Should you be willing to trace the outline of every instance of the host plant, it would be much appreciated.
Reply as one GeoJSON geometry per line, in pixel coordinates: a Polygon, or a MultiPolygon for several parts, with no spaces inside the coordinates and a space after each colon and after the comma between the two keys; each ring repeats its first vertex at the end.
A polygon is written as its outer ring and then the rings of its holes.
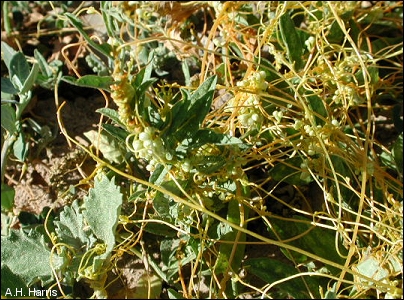
{"type": "Polygon", "coordinates": [[[157,297],[163,292],[171,298],[241,298],[249,296],[267,298],[373,298],[402,298],[402,113],[397,113],[402,107],[402,5],[397,2],[379,2],[367,8],[360,2],[147,2],[101,2],[99,9],[91,8],[58,16],[81,34],[88,51],[87,62],[95,74],[78,74],[78,78],[65,75],[62,80],[75,85],[97,88],[105,95],[107,106],[98,110],[103,120],[99,130],[85,133],[92,143],[88,149],[70,137],[58,112],[60,128],[68,140],[82,148],[98,163],[94,173],[79,183],[95,183],[87,195],[55,214],[50,211],[44,223],[29,231],[13,230],[2,238],[2,273],[27,287],[36,284],[48,289],[57,286],[63,297],[77,297],[74,287],[78,281],[88,284],[94,298],[108,298],[113,280],[108,275],[113,271],[121,275],[117,262],[124,252],[142,258],[147,272],[135,291],[127,291],[126,297],[157,297]],[[105,24],[106,37],[90,36],[79,17],[83,13],[100,14],[105,24]],[[397,132],[393,141],[378,141],[381,114],[390,111],[389,120],[397,132]],[[255,256],[247,249],[254,245],[279,247],[285,257],[255,256]],[[161,252],[156,258],[145,246],[152,234],[161,252]],[[38,270],[28,272],[26,263],[33,259],[43,262],[38,270]],[[18,258],[12,258],[12,251],[24,248],[27,243],[34,246],[18,258]],[[289,197],[280,194],[281,189],[289,191],[289,197]]]}

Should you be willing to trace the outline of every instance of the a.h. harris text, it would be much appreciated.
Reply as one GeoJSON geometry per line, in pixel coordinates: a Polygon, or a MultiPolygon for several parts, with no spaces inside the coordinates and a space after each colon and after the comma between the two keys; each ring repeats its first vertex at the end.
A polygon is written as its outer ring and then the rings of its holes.
{"type": "Polygon", "coordinates": [[[11,297],[45,297],[49,298],[51,297],[55,297],[59,296],[57,290],[47,289],[41,289],[31,288],[25,289],[19,288],[21,289],[15,288],[16,289],[7,288],[4,295],[2,296],[11,297]]]}

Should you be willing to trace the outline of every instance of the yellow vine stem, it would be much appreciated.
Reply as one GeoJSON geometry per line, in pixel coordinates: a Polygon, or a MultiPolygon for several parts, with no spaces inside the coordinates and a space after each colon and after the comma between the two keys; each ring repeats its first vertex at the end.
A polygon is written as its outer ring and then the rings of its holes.
{"type": "MultiPolygon", "coordinates": [[[[50,259],[50,261],[49,261],[51,269],[56,281],[57,282],[48,289],[52,289],[53,286],[56,285],[58,286],[59,290],[64,297],[65,298],[67,298],[67,296],[65,295],[61,286],[61,284],[56,271],[53,265],[53,260],[52,260],[54,252],[54,251],[59,248],[57,247],[64,246],[73,252],[73,256],[75,253],[74,248],[64,243],[58,243],[54,244],[51,250],[50,259]]],[[[49,236],[49,232],[46,225],[49,214],[49,212],[53,210],[50,210],[49,211],[47,217],[45,221],[45,229],[49,236]]],[[[52,241],[53,243],[53,238],[52,241]]]]}
{"type": "MultiPolygon", "coordinates": [[[[273,282],[263,291],[266,293],[268,293],[270,289],[283,282],[286,282],[291,279],[306,276],[311,276],[309,277],[316,276],[328,278],[335,280],[341,280],[337,277],[329,274],[322,273],[310,272],[300,272],[302,273],[295,274],[290,276],[286,278],[283,278],[279,280],[273,282]]],[[[348,284],[352,282],[349,280],[342,279],[343,282],[348,284]]],[[[315,299],[316,298],[312,295],[311,294],[312,299],[315,299]]]]}
{"type": "Polygon", "coordinates": [[[338,281],[336,288],[336,292],[340,288],[343,277],[344,278],[346,271],[349,267],[356,248],[356,241],[359,228],[362,211],[365,199],[365,195],[367,179],[367,165],[369,145],[369,136],[371,131],[372,105],[371,100],[371,96],[369,84],[369,80],[370,76],[366,67],[362,59],[358,48],[339,17],[335,9],[331,3],[329,3],[329,7],[335,18],[340,28],[343,32],[346,38],[350,43],[354,51],[358,58],[363,74],[365,86],[367,109],[367,119],[366,137],[364,145],[364,152],[362,164],[362,169],[361,192],[358,209],[352,239],[353,243],[351,243],[349,250],[348,256],[346,260],[345,265],[340,276],[340,281],[338,281]]]}
{"type": "MultiPolygon", "coordinates": [[[[83,46],[83,42],[77,42],[79,43],[75,43],[64,46],[61,51],[62,55],[64,58],[66,62],[72,69],[78,78],[82,77],[72,62],[67,56],[65,53],[65,50],[71,47],[75,46],[84,47],[90,52],[95,53],[89,47],[83,46]]],[[[59,107],[60,103],[59,102],[58,89],[58,85],[57,82],[54,86],[54,91],[55,103],[57,111],[59,111],[59,107]]],[[[105,107],[106,109],[109,105],[109,99],[104,90],[100,89],[98,89],[103,96],[103,97],[105,101],[105,107]]],[[[101,115],[98,128],[99,127],[98,133],[100,136],[101,129],[101,125],[104,117],[105,116],[101,115]]],[[[73,59],[75,60],[79,57],[77,57],[81,51],[77,51],[76,57],[73,59]]],[[[94,36],[92,38],[98,39],[98,42],[101,43],[101,42],[98,37],[94,36]]],[[[71,147],[71,144],[69,139],[67,140],[69,147],[71,147]]],[[[97,155],[100,147],[96,147],[97,155]]],[[[96,142],[100,143],[100,139],[96,142]]],[[[61,122],[59,122],[60,126],[61,122]]]]}
{"type": "MultiPolygon", "coordinates": [[[[220,283],[220,287],[219,294],[223,294],[225,296],[224,292],[226,288],[226,283],[231,278],[229,277],[235,275],[237,270],[231,270],[231,265],[233,261],[236,254],[238,244],[240,243],[241,233],[242,232],[238,231],[233,242],[232,240],[233,245],[232,250],[228,259],[228,265],[224,273],[224,275],[220,283]],[[230,274],[230,270],[232,271],[230,274]]],[[[240,214],[240,221],[239,226],[243,228],[244,228],[245,224],[245,213],[243,204],[240,199],[242,198],[241,192],[242,188],[240,182],[237,182],[236,195],[236,200],[230,200],[233,201],[239,201],[238,205],[240,214]]]]}
{"type": "MultiPolygon", "coordinates": [[[[354,270],[352,270],[346,266],[342,266],[332,261],[325,259],[307,251],[300,249],[300,248],[267,238],[236,224],[229,222],[224,218],[193,202],[193,199],[184,199],[161,187],[126,173],[118,169],[95,155],[85,147],[69,136],[64,127],[61,125],[61,130],[65,137],[75,144],[89,155],[101,166],[107,167],[112,171],[121,176],[136,183],[146,186],[162,193],[170,197],[175,201],[189,207],[232,227],[234,229],[242,232],[268,244],[291,250],[334,267],[343,270],[344,273],[348,273],[364,280],[369,287],[376,287],[381,290],[388,291],[392,289],[392,286],[388,284],[364,275],[354,270]]],[[[64,101],[57,112],[58,123],[61,124],[60,116],[60,112],[65,103],[64,101]]],[[[394,289],[402,292],[402,288],[398,288],[394,287],[394,289]]]]}
{"type": "Polygon", "coordinates": [[[203,82],[206,76],[208,69],[206,65],[207,59],[208,61],[207,56],[210,51],[208,51],[210,44],[213,43],[213,39],[219,26],[222,22],[222,20],[227,12],[227,8],[228,10],[234,3],[230,1],[227,1],[223,3],[223,7],[220,13],[217,17],[210,30],[205,47],[202,62],[200,74],[200,82],[203,82]],[[206,67],[206,72],[205,70],[206,67]]]}

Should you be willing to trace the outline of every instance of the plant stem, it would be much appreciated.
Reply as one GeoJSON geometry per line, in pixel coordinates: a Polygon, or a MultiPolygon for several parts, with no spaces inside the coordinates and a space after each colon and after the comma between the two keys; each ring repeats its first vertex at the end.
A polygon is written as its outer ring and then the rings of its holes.
{"type": "Polygon", "coordinates": [[[16,136],[14,135],[11,136],[6,138],[3,145],[2,144],[1,155],[1,181],[3,184],[5,173],[9,149],[13,144],[16,139],[16,136]]]}

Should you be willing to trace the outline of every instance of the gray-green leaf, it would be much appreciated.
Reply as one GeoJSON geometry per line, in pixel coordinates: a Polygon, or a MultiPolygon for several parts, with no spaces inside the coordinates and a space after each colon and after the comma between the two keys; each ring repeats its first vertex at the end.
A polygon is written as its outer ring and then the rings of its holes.
{"type": "Polygon", "coordinates": [[[122,202],[122,195],[119,190],[119,187],[115,186],[114,179],[110,180],[103,174],[101,174],[95,178],[95,187],[89,190],[89,195],[85,197],[85,201],[84,203],[85,209],[83,213],[90,227],[95,235],[106,243],[107,247],[107,252],[110,252],[113,248],[115,244],[115,231],[118,223],[122,202]]]}
{"type": "Polygon", "coordinates": [[[84,218],[80,211],[80,208],[77,201],[74,201],[71,206],[65,206],[63,210],[60,214],[60,221],[54,221],[55,226],[55,230],[59,238],[60,242],[67,244],[79,250],[83,244],[89,246],[90,242],[89,235],[90,237],[90,233],[83,230],[84,224],[84,218]]]}
{"type": "Polygon", "coordinates": [[[55,254],[52,255],[50,250],[45,244],[43,236],[35,231],[31,231],[28,235],[21,230],[11,230],[9,236],[5,237],[1,237],[1,257],[2,269],[4,264],[15,274],[24,280],[24,281],[28,286],[39,281],[44,285],[50,283],[53,279],[53,275],[51,265],[56,269],[61,265],[62,260],[55,254]]]}

